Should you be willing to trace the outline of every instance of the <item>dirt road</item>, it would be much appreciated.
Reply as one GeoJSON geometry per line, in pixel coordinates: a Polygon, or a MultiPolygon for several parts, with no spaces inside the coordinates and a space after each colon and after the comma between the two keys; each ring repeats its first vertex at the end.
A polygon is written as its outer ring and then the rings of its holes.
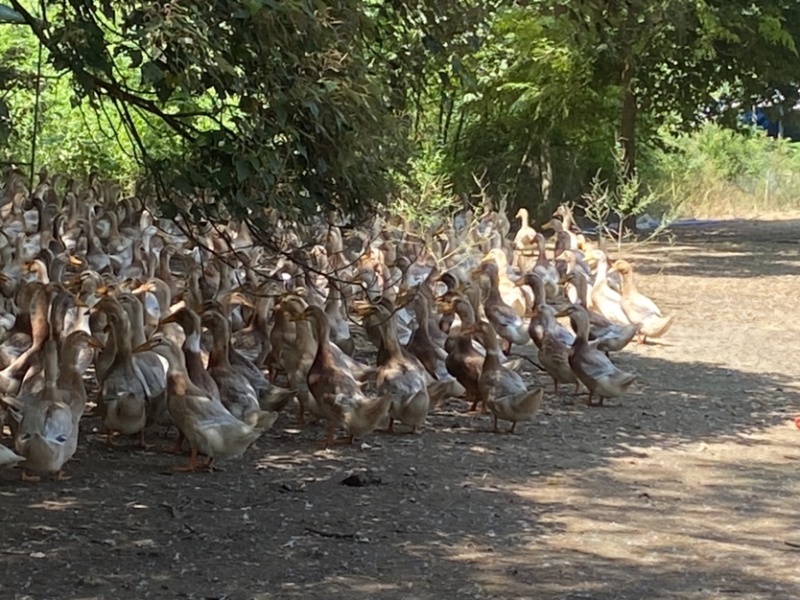
{"type": "Polygon", "coordinates": [[[800,221],[759,223],[732,222],[710,231],[682,230],[672,244],[652,245],[635,254],[640,289],[679,317],[664,345],[634,347],[618,356],[619,363],[639,374],[639,383],[629,395],[603,409],[567,404],[549,393],[538,420],[520,427],[516,436],[492,435],[489,418],[465,416],[462,404],[450,403],[419,437],[370,435],[362,446],[325,452],[311,445],[323,435],[321,428],[294,430],[290,413],[239,462],[225,463],[221,472],[186,475],[167,472],[181,458],[131,447],[110,449],[90,430],[98,421],[89,419],[67,483],[20,484],[17,472],[0,472],[1,598],[10,600],[162,598],[428,600],[449,598],[565,600],[716,599],[800,599],[800,433],[791,422],[800,412],[798,295],[800,291],[800,221]],[[363,488],[340,485],[348,473],[370,468],[363,488]]]}

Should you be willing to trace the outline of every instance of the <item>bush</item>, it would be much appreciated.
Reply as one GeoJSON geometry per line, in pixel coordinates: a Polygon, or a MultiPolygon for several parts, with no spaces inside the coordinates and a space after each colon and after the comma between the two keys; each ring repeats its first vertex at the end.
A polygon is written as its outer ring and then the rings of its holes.
{"type": "Polygon", "coordinates": [[[781,139],[769,138],[763,131],[752,129],[732,130],[710,123],[693,133],[664,138],[664,147],[660,150],[654,150],[648,161],[650,171],[644,177],[672,209],[677,209],[685,216],[704,217],[744,217],[800,209],[800,145],[781,139]]]}

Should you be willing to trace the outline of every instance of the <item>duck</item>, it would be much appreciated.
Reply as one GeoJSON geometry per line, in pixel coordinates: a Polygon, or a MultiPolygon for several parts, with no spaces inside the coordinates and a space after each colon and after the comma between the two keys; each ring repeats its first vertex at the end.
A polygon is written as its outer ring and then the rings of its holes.
{"type": "Polygon", "coordinates": [[[632,265],[628,261],[618,260],[612,264],[612,270],[620,274],[622,278],[621,308],[630,322],[639,326],[637,333],[640,343],[645,343],[648,338],[659,338],[666,334],[674,321],[675,315],[663,316],[659,308],[651,299],[639,292],[635,284],[632,265]]]}
{"type": "Polygon", "coordinates": [[[535,273],[530,273],[523,276],[519,283],[528,285],[532,288],[535,301],[529,328],[529,334],[539,350],[538,356],[540,364],[553,380],[555,394],[558,395],[559,384],[577,384],[577,379],[569,363],[569,353],[575,337],[557,322],[555,309],[544,302],[544,285],[540,278],[535,273]]]}
{"type": "Polygon", "coordinates": [[[527,333],[524,322],[514,309],[504,302],[499,291],[498,265],[492,261],[487,261],[481,263],[472,273],[477,276],[485,275],[489,281],[489,288],[483,304],[484,311],[489,322],[497,333],[504,341],[504,353],[509,354],[513,344],[526,345],[530,339],[527,333]]]}
{"type": "Polygon", "coordinates": [[[66,402],[73,414],[76,426],[85,411],[87,400],[86,386],[83,377],[93,357],[94,352],[105,347],[102,342],[85,331],[79,330],[71,333],[64,339],[62,346],[62,352],[57,383],[59,390],[68,393],[66,402]],[[88,360],[83,357],[88,354],[88,360]]]}
{"type": "Polygon", "coordinates": [[[160,396],[152,395],[141,369],[141,361],[133,357],[131,323],[127,312],[117,300],[107,296],[96,305],[94,309],[104,311],[108,320],[109,334],[106,345],[113,347],[113,360],[99,383],[99,392],[98,405],[107,433],[107,444],[113,444],[113,437],[118,433],[129,435],[139,434],[139,443],[142,448],[147,448],[144,430],[149,421],[161,420],[161,412],[165,407],[163,391],[160,396]]]}
{"type": "Polygon", "coordinates": [[[474,347],[471,335],[461,332],[475,323],[474,313],[470,302],[459,296],[455,296],[447,302],[442,304],[442,311],[446,313],[450,312],[457,313],[461,316],[463,327],[451,332],[446,347],[448,352],[445,362],[446,370],[465,388],[465,400],[470,403],[469,412],[475,411],[481,400],[480,390],[478,384],[485,357],[474,347]]]}
{"type": "Polygon", "coordinates": [[[260,409],[257,393],[246,377],[232,367],[229,356],[230,344],[230,324],[227,318],[218,310],[208,310],[202,315],[201,323],[211,331],[213,336],[213,343],[209,356],[207,370],[216,382],[222,404],[235,416],[245,422],[264,431],[269,430],[278,415],[275,411],[264,411],[260,409]]]}
{"type": "Polygon", "coordinates": [[[513,423],[507,433],[514,433],[517,422],[531,420],[538,411],[542,403],[544,391],[542,388],[528,389],[520,375],[513,371],[504,367],[501,362],[501,351],[497,335],[490,323],[479,322],[462,332],[477,335],[487,351],[478,383],[482,401],[493,416],[493,433],[499,433],[498,420],[505,420],[513,423]]]}
{"type": "Polygon", "coordinates": [[[355,353],[355,341],[351,334],[347,319],[347,314],[346,309],[342,301],[342,294],[339,282],[331,282],[329,286],[328,295],[325,304],[325,309],[331,328],[331,340],[335,344],[347,355],[352,357],[355,353]]]}
{"type": "MultiPolygon", "coordinates": [[[[264,412],[280,412],[294,396],[294,390],[288,390],[272,384],[255,364],[234,347],[230,342],[231,337],[229,332],[227,339],[228,355],[229,363],[234,371],[246,379],[255,391],[257,396],[259,405],[264,412]]],[[[211,301],[203,304],[206,311],[218,312],[227,320],[221,304],[211,301]]],[[[230,321],[227,326],[230,332],[230,321]]]]}
{"type": "Polygon", "coordinates": [[[569,317],[576,332],[576,338],[569,357],[569,363],[577,378],[585,385],[589,392],[587,406],[594,406],[593,399],[595,395],[600,399],[597,405],[602,406],[606,398],[615,398],[623,395],[636,379],[636,375],[621,370],[601,351],[591,347],[589,343],[589,318],[585,309],[579,305],[570,305],[557,315],[569,317]]]}
{"type": "MultiPolygon", "coordinates": [[[[444,362],[447,354],[443,348],[432,341],[430,333],[430,305],[428,300],[422,292],[416,293],[412,292],[413,296],[411,302],[417,325],[410,338],[406,348],[424,367],[431,377],[437,380],[450,379],[444,362]]],[[[390,312],[388,317],[394,322],[395,332],[398,324],[390,312]]],[[[385,336],[383,331],[381,337],[385,346],[385,336]]]]}
{"type": "Polygon", "coordinates": [[[184,331],[184,337],[182,348],[187,374],[190,380],[207,395],[212,399],[221,400],[219,388],[215,380],[205,367],[202,354],[201,345],[202,322],[200,316],[189,307],[182,307],[160,320],[160,327],[176,322],[184,331]]]}
{"type": "Polygon", "coordinates": [[[187,466],[174,466],[173,471],[194,472],[200,467],[211,469],[215,460],[225,460],[241,457],[253,443],[261,437],[263,430],[239,419],[226,409],[222,402],[209,396],[191,381],[188,376],[183,352],[163,334],[158,334],[140,346],[135,348],[133,352],[152,351],[166,359],[168,365],[167,404],[171,419],[190,445],[191,452],[187,466]],[[198,454],[203,454],[209,458],[204,465],[198,465],[198,454]]]}
{"type": "Polygon", "coordinates": [[[331,348],[329,324],[324,310],[314,305],[310,305],[298,316],[292,316],[291,320],[310,320],[315,332],[317,341],[317,352],[308,374],[308,386],[328,424],[326,430],[325,446],[330,447],[335,443],[334,435],[338,427],[344,427],[348,433],[347,441],[352,444],[354,438],[365,435],[375,430],[383,419],[387,416],[392,399],[390,395],[382,396],[376,400],[368,398],[362,391],[360,385],[351,372],[336,364],[331,348]]]}
{"type": "Polygon", "coordinates": [[[547,258],[545,237],[540,233],[537,233],[535,239],[538,249],[537,260],[532,272],[540,277],[544,285],[547,300],[554,300],[557,296],[560,290],[559,281],[559,274],[554,264],[547,258]]]}
{"type": "Polygon", "coordinates": [[[579,304],[585,308],[590,320],[590,339],[594,339],[594,347],[604,352],[608,356],[610,352],[618,352],[625,348],[637,334],[640,328],[639,324],[620,325],[613,323],[601,315],[587,308],[587,281],[581,274],[574,272],[568,275],[567,279],[575,288],[577,297],[574,303],[579,304]]]}
{"type": "Polygon", "coordinates": [[[533,295],[532,315],[529,322],[528,331],[531,339],[540,351],[543,346],[546,333],[567,346],[571,346],[574,341],[575,337],[571,332],[557,322],[555,318],[556,310],[545,302],[545,288],[544,283],[537,273],[529,273],[522,276],[516,285],[526,285],[531,288],[533,295]]]}
{"type": "MultiPolygon", "coordinates": [[[[29,297],[30,317],[30,343],[25,350],[15,357],[9,365],[0,371],[0,393],[12,395],[19,391],[23,380],[31,366],[35,364],[45,343],[50,336],[50,326],[48,316],[50,304],[50,295],[48,289],[41,283],[35,282],[26,285],[23,290],[29,290],[29,296],[27,291],[23,294],[29,297]]],[[[16,342],[19,348],[24,347],[25,340],[21,339],[16,342]]]]}
{"type": "Polygon", "coordinates": [[[65,464],[74,454],[77,449],[78,439],[78,417],[68,405],[70,393],[58,388],[58,360],[57,341],[51,337],[44,345],[44,387],[37,397],[23,406],[15,443],[17,452],[25,458],[21,475],[21,480],[35,482],[41,479],[40,474],[53,474],[57,482],[69,479],[65,474],[63,468],[65,464]]]}
{"type": "Polygon", "coordinates": [[[283,358],[283,366],[286,372],[289,384],[296,392],[299,408],[297,415],[297,424],[304,425],[306,413],[317,419],[324,419],[325,417],[315,398],[308,387],[308,374],[317,354],[317,341],[310,321],[302,318],[303,312],[308,305],[301,297],[292,294],[286,296],[281,300],[278,311],[287,327],[291,326],[292,332],[292,349],[281,354],[283,358]]]}
{"type": "Polygon", "coordinates": [[[587,256],[587,260],[596,264],[596,273],[590,296],[592,306],[586,308],[593,308],[608,320],[619,325],[629,325],[630,321],[621,306],[622,299],[620,293],[610,287],[608,280],[608,259],[606,253],[598,249],[593,249],[587,256]]]}
{"type": "Polygon", "coordinates": [[[11,449],[4,445],[0,445],[0,470],[12,468],[25,460],[25,457],[18,454],[11,449]]]}
{"type": "Polygon", "coordinates": [[[418,358],[402,348],[397,337],[397,327],[391,310],[381,304],[361,303],[358,307],[358,316],[364,319],[371,317],[377,322],[376,326],[380,332],[384,351],[378,366],[376,382],[378,396],[390,398],[388,432],[392,432],[396,420],[409,427],[412,433],[416,433],[424,423],[430,408],[430,399],[427,386],[426,368],[418,358]]]}

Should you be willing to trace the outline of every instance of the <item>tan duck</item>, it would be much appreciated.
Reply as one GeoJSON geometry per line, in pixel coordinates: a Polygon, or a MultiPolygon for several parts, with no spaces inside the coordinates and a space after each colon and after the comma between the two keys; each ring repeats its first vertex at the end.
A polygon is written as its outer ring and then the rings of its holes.
{"type": "Polygon", "coordinates": [[[175,467],[176,471],[195,471],[198,467],[197,457],[201,453],[207,456],[208,460],[204,467],[211,467],[212,461],[216,459],[224,460],[239,457],[262,435],[263,431],[237,418],[229,412],[219,400],[210,397],[201,389],[192,383],[187,374],[183,352],[163,335],[157,335],[135,351],[153,351],[165,358],[169,366],[168,375],[168,410],[173,422],[191,446],[191,455],[186,467],[175,467]]]}
{"type": "Polygon", "coordinates": [[[397,338],[397,327],[391,311],[381,304],[365,303],[358,304],[357,313],[360,318],[373,317],[380,332],[384,351],[378,366],[376,382],[378,395],[390,398],[388,431],[392,433],[394,422],[398,421],[411,428],[411,432],[415,433],[424,423],[430,408],[430,400],[427,387],[427,379],[425,367],[418,358],[402,348],[397,338]]]}
{"type": "Polygon", "coordinates": [[[287,295],[281,301],[278,313],[282,318],[293,330],[293,348],[282,355],[284,359],[283,366],[285,370],[291,387],[296,390],[296,395],[299,405],[297,420],[298,424],[305,424],[305,413],[310,413],[314,418],[323,419],[324,415],[308,386],[308,374],[317,354],[317,341],[315,337],[311,322],[302,318],[304,311],[308,305],[303,299],[295,295],[287,295]]]}
{"type": "Polygon", "coordinates": [[[577,384],[577,379],[569,363],[570,348],[574,342],[575,336],[559,324],[555,318],[556,312],[554,308],[544,302],[544,284],[536,274],[530,273],[523,276],[519,283],[528,285],[532,288],[535,300],[529,330],[532,339],[539,350],[538,356],[540,364],[553,380],[554,386],[554,393],[558,394],[558,384],[577,384]]]}
{"type": "Polygon", "coordinates": [[[556,310],[545,302],[545,287],[541,278],[535,273],[527,273],[517,283],[517,285],[526,285],[530,287],[533,293],[533,313],[529,323],[528,332],[533,342],[541,351],[544,341],[545,333],[548,333],[566,346],[571,346],[575,338],[574,334],[558,323],[555,318],[556,310]]]}
{"type": "Polygon", "coordinates": [[[108,433],[108,444],[112,443],[113,436],[117,433],[128,435],[140,434],[140,445],[145,448],[144,430],[148,422],[162,421],[162,411],[166,408],[163,390],[160,395],[153,395],[147,384],[147,380],[142,370],[141,360],[133,357],[131,324],[128,314],[119,302],[110,297],[105,297],[96,305],[95,310],[103,310],[108,320],[109,334],[107,345],[113,347],[113,360],[100,383],[98,406],[108,433]]]}
{"type": "Polygon", "coordinates": [[[273,411],[264,411],[260,409],[257,393],[246,377],[232,367],[229,356],[230,344],[230,325],[228,320],[220,311],[212,310],[204,313],[201,320],[202,324],[210,329],[213,336],[213,344],[209,356],[207,370],[217,384],[222,403],[233,415],[255,427],[265,430],[269,429],[277,418],[277,413],[273,411]]]}
{"type": "Polygon", "coordinates": [[[202,324],[200,316],[188,307],[183,307],[161,320],[161,326],[176,322],[184,330],[184,340],[182,346],[184,362],[189,379],[209,397],[221,401],[219,388],[215,380],[206,369],[203,360],[201,345],[202,324]]]}
{"type": "Polygon", "coordinates": [[[649,298],[639,292],[635,284],[632,265],[624,260],[617,260],[611,267],[622,276],[621,307],[630,322],[639,326],[638,334],[640,338],[640,342],[644,343],[649,338],[659,338],[666,334],[673,322],[675,315],[663,316],[657,305],[649,298]]]}
{"type": "MultiPolygon", "coordinates": [[[[416,318],[417,326],[414,330],[406,347],[411,354],[416,357],[432,377],[438,380],[450,378],[444,363],[448,353],[433,341],[430,334],[430,307],[429,300],[421,293],[412,293],[411,305],[416,318]]],[[[389,316],[394,323],[395,330],[398,325],[390,312],[389,316]]],[[[381,336],[385,344],[385,336],[382,332],[381,336]]]]}
{"type": "Polygon", "coordinates": [[[578,379],[589,389],[587,404],[593,407],[593,397],[597,396],[601,406],[605,398],[612,398],[622,396],[635,380],[636,375],[620,370],[602,351],[592,348],[589,344],[589,318],[585,309],[577,305],[572,305],[558,314],[569,317],[577,334],[569,359],[569,363],[578,379]]]}
{"type": "Polygon", "coordinates": [[[606,253],[599,249],[595,249],[587,254],[587,260],[596,264],[596,273],[590,296],[592,306],[587,307],[595,310],[608,320],[619,325],[629,325],[630,321],[621,306],[621,295],[615,290],[611,288],[608,282],[608,259],[606,253]]]}
{"type": "Polygon", "coordinates": [[[58,362],[57,343],[53,338],[46,342],[44,353],[44,388],[38,397],[24,406],[15,442],[17,452],[25,458],[21,475],[23,481],[39,481],[39,475],[29,475],[30,472],[41,474],[54,474],[56,480],[66,480],[62,467],[76,452],[78,441],[78,425],[79,415],[74,414],[69,405],[70,393],[58,389],[58,362]]]}
{"type": "MultiPolygon", "coordinates": [[[[259,405],[263,411],[273,412],[282,410],[294,396],[294,391],[281,388],[272,384],[254,363],[230,344],[231,337],[229,333],[228,338],[228,360],[234,371],[245,378],[255,391],[257,396],[259,405]]],[[[214,311],[218,312],[224,316],[227,312],[220,303],[209,301],[204,304],[205,312],[214,311]]],[[[230,321],[227,326],[230,332],[230,321]]]]}
{"type": "Polygon", "coordinates": [[[355,352],[355,341],[351,334],[348,322],[346,309],[342,300],[342,294],[339,282],[334,281],[329,284],[328,296],[325,305],[325,311],[331,327],[331,341],[335,344],[346,354],[352,357],[355,352]]]}
{"type": "Polygon", "coordinates": [[[37,282],[24,287],[30,290],[30,297],[29,295],[31,340],[30,345],[23,351],[5,368],[0,373],[0,393],[12,395],[18,392],[23,380],[31,366],[36,362],[45,343],[50,335],[50,326],[48,316],[50,301],[50,294],[44,285],[37,282]]]}
{"type": "Polygon", "coordinates": [[[69,334],[64,340],[57,383],[58,389],[67,394],[65,402],[69,405],[75,420],[76,425],[84,413],[87,400],[86,388],[83,377],[89,363],[84,357],[85,354],[92,354],[91,350],[102,349],[105,344],[84,331],[76,331],[69,334]]]}
{"type": "Polygon", "coordinates": [[[554,264],[547,257],[545,238],[541,233],[536,235],[536,242],[538,249],[537,260],[532,272],[540,277],[544,284],[546,297],[549,300],[554,300],[557,296],[560,290],[559,281],[560,277],[554,264]]]}
{"type": "MultiPolygon", "coordinates": [[[[606,353],[620,351],[632,340],[639,330],[639,324],[620,325],[613,323],[598,313],[587,309],[587,313],[590,320],[590,339],[594,339],[596,348],[606,353]]],[[[568,275],[568,281],[572,283],[577,293],[577,302],[585,308],[587,307],[587,282],[585,277],[576,271],[568,275]]]]}
{"type": "Polygon", "coordinates": [[[525,316],[529,302],[524,293],[508,276],[509,268],[505,252],[500,249],[492,249],[484,256],[483,261],[488,261],[493,260],[496,264],[498,268],[498,290],[504,302],[513,308],[516,313],[521,317],[525,316]]]}
{"type": "Polygon", "coordinates": [[[362,436],[374,430],[387,414],[391,403],[391,396],[386,396],[376,400],[369,399],[362,391],[358,382],[349,371],[337,366],[331,349],[330,330],[326,315],[320,307],[308,306],[300,316],[292,319],[307,319],[311,321],[317,340],[317,353],[308,374],[308,386],[328,424],[325,441],[327,446],[333,445],[335,432],[338,427],[343,427],[347,430],[350,444],[356,436],[362,436]]]}
{"type": "Polygon", "coordinates": [[[501,365],[501,352],[496,333],[489,323],[481,322],[468,329],[463,333],[475,333],[487,350],[479,381],[479,387],[482,401],[492,414],[494,423],[493,432],[498,433],[498,420],[512,421],[512,425],[508,432],[513,434],[517,422],[531,420],[539,409],[543,398],[543,388],[529,390],[520,375],[501,365]]]}
{"type": "Polygon", "coordinates": [[[513,344],[526,345],[530,339],[525,328],[524,322],[514,309],[504,302],[499,291],[498,265],[493,261],[487,261],[482,263],[472,272],[478,276],[486,276],[489,282],[488,293],[484,300],[483,307],[487,318],[497,333],[505,341],[503,351],[508,354],[513,344]]]}

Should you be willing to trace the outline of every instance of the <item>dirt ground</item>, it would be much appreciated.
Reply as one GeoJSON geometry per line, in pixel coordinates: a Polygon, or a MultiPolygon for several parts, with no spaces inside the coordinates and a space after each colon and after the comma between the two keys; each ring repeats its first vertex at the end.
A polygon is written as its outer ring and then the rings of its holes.
{"type": "MultiPolygon", "coordinates": [[[[728,222],[709,228],[681,229],[671,244],[650,245],[634,253],[641,289],[678,318],[664,344],[633,347],[618,356],[618,363],[640,375],[635,390],[603,409],[567,404],[549,393],[538,419],[519,428],[519,435],[493,435],[489,418],[464,415],[464,404],[453,402],[429,419],[429,426],[420,437],[371,434],[360,446],[323,452],[311,444],[324,435],[320,427],[295,430],[290,412],[240,462],[223,463],[218,473],[170,474],[169,467],[184,459],[131,447],[110,450],[92,431],[98,421],[89,419],[67,482],[20,483],[17,471],[0,472],[0,597],[4,600],[165,598],[251,600],[336,598],[437,600],[446,598],[567,600],[712,599],[800,599],[800,435],[792,421],[800,413],[797,296],[800,291],[800,221],[728,222]],[[353,487],[340,484],[351,472],[368,469],[367,486],[353,487]]],[[[165,448],[172,440],[152,438],[165,448]]]]}

